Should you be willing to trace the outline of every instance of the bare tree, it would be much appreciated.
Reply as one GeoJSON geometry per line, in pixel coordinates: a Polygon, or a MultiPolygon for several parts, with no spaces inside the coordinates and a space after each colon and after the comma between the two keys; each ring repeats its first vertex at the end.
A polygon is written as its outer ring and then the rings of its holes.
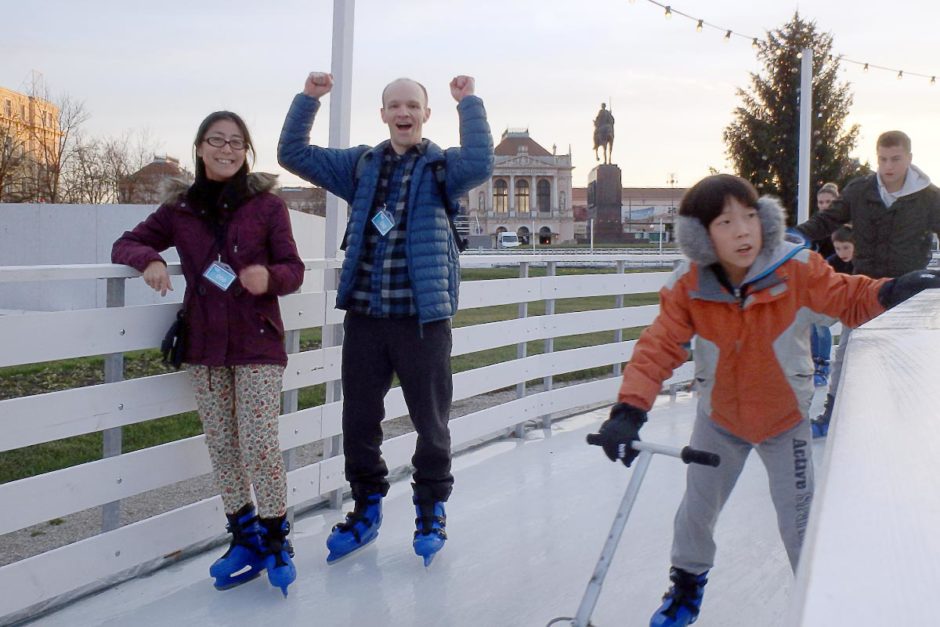
{"type": "Polygon", "coordinates": [[[107,148],[105,152],[113,195],[113,202],[120,202],[122,196],[134,196],[138,186],[145,184],[132,175],[151,162],[157,150],[156,144],[147,130],[138,130],[133,132],[126,132],[119,137],[109,139],[106,143],[107,148]]]}
{"type": "Polygon", "coordinates": [[[52,137],[43,129],[34,131],[40,154],[39,162],[34,170],[36,200],[52,203],[62,202],[62,183],[63,173],[80,150],[80,128],[91,116],[86,110],[83,102],[72,100],[70,96],[64,94],[56,103],[58,110],[58,130],[52,137]]]}
{"type": "Polygon", "coordinates": [[[26,159],[25,155],[26,147],[26,142],[24,134],[18,132],[12,118],[0,119],[0,202],[18,202],[22,195],[22,185],[26,159]]]}
{"type": "Polygon", "coordinates": [[[69,157],[68,166],[60,173],[58,198],[60,202],[80,204],[100,204],[112,202],[112,195],[108,172],[105,142],[95,139],[87,139],[79,132],[74,137],[74,145],[69,157]]]}

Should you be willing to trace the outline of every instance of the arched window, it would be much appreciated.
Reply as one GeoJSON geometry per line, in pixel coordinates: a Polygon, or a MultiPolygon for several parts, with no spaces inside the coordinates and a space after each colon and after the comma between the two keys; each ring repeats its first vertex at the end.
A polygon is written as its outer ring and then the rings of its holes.
{"type": "Polygon", "coordinates": [[[497,213],[508,213],[508,186],[505,180],[501,179],[494,180],[493,189],[493,201],[494,211],[497,213]]]}
{"type": "Polygon", "coordinates": [[[551,212],[551,186],[549,181],[545,179],[540,179],[537,184],[537,207],[540,212],[551,212]]]}
{"type": "Polygon", "coordinates": [[[529,184],[527,180],[523,179],[519,179],[516,183],[515,196],[515,209],[517,213],[521,212],[526,213],[530,211],[530,206],[529,201],[530,195],[529,184]]]}

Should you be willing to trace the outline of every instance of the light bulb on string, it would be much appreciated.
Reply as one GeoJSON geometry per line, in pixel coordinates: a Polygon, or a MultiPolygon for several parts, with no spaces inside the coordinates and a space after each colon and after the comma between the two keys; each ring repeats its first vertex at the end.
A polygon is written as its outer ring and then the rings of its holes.
{"type": "Polygon", "coordinates": [[[703,20],[699,19],[696,26],[696,31],[698,32],[702,32],[703,28],[703,20]]]}
{"type": "Polygon", "coordinates": [[[863,70],[864,72],[868,72],[869,68],[869,63],[864,63],[863,70]]]}
{"type": "Polygon", "coordinates": [[[903,79],[903,70],[902,70],[898,72],[897,79],[899,80],[903,79]]]}
{"type": "Polygon", "coordinates": [[[725,35],[724,37],[725,41],[730,41],[732,33],[732,31],[730,30],[728,30],[725,35]]]}
{"type": "Polygon", "coordinates": [[[931,85],[935,85],[936,83],[936,76],[931,76],[930,83],[931,85]]]}
{"type": "Polygon", "coordinates": [[[671,19],[672,15],[671,8],[670,6],[666,6],[665,9],[665,18],[667,19],[671,19]]]}
{"type": "Polygon", "coordinates": [[[755,36],[752,41],[752,48],[757,49],[759,46],[758,40],[755,36]]]}

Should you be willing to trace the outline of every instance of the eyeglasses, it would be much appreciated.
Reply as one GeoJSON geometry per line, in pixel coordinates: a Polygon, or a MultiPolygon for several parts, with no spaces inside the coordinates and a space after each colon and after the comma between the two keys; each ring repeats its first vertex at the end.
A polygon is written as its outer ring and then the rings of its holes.
{"type": "Polygon", "coordinates": [[[234,138],[227,140],[218,136],[211,136],[204,139],[204,141],[212,147],[221,148],[227,144],[231,147],[231,149],[236,151],[245,149],[247,144],[242,138],[234,138]]]}

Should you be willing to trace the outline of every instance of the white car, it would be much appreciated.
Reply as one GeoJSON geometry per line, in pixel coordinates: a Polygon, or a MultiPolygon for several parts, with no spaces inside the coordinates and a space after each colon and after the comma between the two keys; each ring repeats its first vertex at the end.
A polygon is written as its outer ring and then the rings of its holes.
{"type": "Polygon", "coordinates": [[[520,246],[520,242],[517,234],[509,232],[500,232],[497,237],[497,248],[512,248],[520,246]]]}

